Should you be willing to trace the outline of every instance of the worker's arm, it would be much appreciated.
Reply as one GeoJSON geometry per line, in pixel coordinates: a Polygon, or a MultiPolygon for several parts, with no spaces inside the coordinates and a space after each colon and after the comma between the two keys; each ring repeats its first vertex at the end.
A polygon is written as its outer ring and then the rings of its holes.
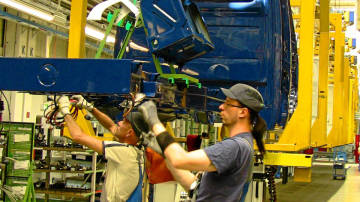
{"type": "MultiPolygon", "coordinates": [[[[174,166],[174,168],[189,170],[196,171],[216,171],[216,167],[214,166],[209,158],[203,149],[201,149],[189,152],[185,151],[178,143],[174,142],[163,148],[164,155],[170,164],[174,166]]],[[[153,126],[153,131],[156,136],[161,135],[166,135],[170,136],[166,131],[165,127],[160,123],[153,126]]]]}
{"type": "Polygon", "coordinates": [[[58,103],[59,107],[59,113],[64,116],[65,121],[71,136],[73,140],[74,141],[78,143],[86,146],[101,154],[103,153],[103,146],[102,141],[99,140],[84,133],[78,125],[74,120],[70,114],[69,108],[70,104],[69,99],[67,96],[61,96],[55,101],[58,103]]]}
{"type": "Polygon", "coordinates": [[[190,186],[196,179],[195,175],[191,173],[191,172],[187,170],[177,169],[166,159],[165,160],[167,167],[177,182],[181,183],[180,184],[184,189],[184,190],[188,191],[190,190],[190,186]]]}
{"type": "Polygon", "coordinates": [[[141,105],[139,108],[144,117],[144,119],[157,137],[156,139],[167,160],[174,168],[181,169],[197,171],[216,171],[216,167],[212,163],[208,156],[206,154],[204,150],[197,150],[190,152],[185,151],[179,144],[175,142],[173,138],[167,133],[165,128],[163,124],[159,121],[155,104],[151,100],[141,105]]]}
{"type": "Polygon", "coordinates": [[[92,113],[95,117],[100,123],[103,126],[107,129],[113,134],[115,134],[117,129],[117,125],[114,123],[112,119],[102,112],[96,108],[94,106],[92,103],[88,102],[87,101],[83,96],[79,95],[75,95],[70,98],[73,99],[77,101],[77,103],[76,105],[81,108],[83,108],[92,113]]]}
{"type": "Polygon", "coordinates": [[[92,111],[91,112],[100,123],[103,126],[107,129],[113,134],[116,134],[117,126],[112,119],[102,112],[96,108],[94,107],[92,111]]]}
{"type": "Polygon", "coordinates": [[[95,138],[84,133],[81,129],[69,114],[68,113],[65,117],[66,124],[68,128],[73,141],[74,141],[80,144],[88,147],[100,154],[104,153],[103,152],[103,145],[102,141],[95,138]]]}

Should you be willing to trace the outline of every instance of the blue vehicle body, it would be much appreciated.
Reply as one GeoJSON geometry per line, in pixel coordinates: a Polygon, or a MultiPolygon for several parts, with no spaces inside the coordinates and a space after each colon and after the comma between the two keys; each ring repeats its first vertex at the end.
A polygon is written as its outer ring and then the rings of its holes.
{"type": "MultiPolygon", "coordinates": [[[[95,96],[93,100],[100,106],[118,108],[115,113],[119,113],[119,104],[125,99],[129,99],[129,92],[144,92],[148,97],[159,100],[159,107],[177,113],[188,113],[190,109],[201,112],[209,112],[218,111],[219,101],[225,98],[219,88],[227,88],[237,83],[246,83],[258,89],[263,95],[265,102],[265,109],[260,112],[267,122],[269,129],[273,129],[276,125],[284,126],[296,104],[297,80],[297,59],[295,34],[293,27],[289,0],[262,0],[228,1],[228,2],[213,0],[191,2],[178,0],[148,0],[141,3],[145,28],[136,28],[131,38],[132,42],[150,49],[152,53],[162,61],[169,61],[178,65],[177,73],[193,72],[193,77],[198,78],[202,86],[179,80],[173,83],[159,76],[150,53],[132,49],[124,54],[123,60],[75,59],[13,58],[0,58],[0,90],[13,90],[45,94],[54,93],[81,93],[88,96],[95,96]]],[[[120,44],[128,32],[120,26],[117,31],[115,50],[115,57],[120,49],[120,44]]],[[[170,69],[165,67],[164,73],[170,73],[170,69]]]]}
{"type": "MultiPolygon", "coordinates": [[[[190,61],[182,66],[182,70],[189,69],[199,74],[192,77],[198,78],[203,86],[206,86],[206,92],[196,92],[213,97],[224,98],[219,88],[223,87],[227,88],[236,83],[246,83],[258,89],[263,95],[266,108],[260,113],[267,122],[269,130],[274,128],[276,124],[284,126],[291,113],[293,106],[289,106],[289,102],[296,103],[297,77],[297,59],[295,33],[293,28],[290,5],[288,0],[254,0],[242,2],[195,1],[206,24],[211,41],[216,46],[214,50],[196,59],[190,61]]],[[[217,110],[219,103],[210,99],[206,100],[202,99],[192,99],[191,107],[208,111],[217,110]]],[[[142,46],[151,47],[146,40],[144,29],[136,29],[131,40],[142,46]]],[[[128,58],[151,61],[151,55],[140,51],[131,50],[124,56],[128,58]]],[[[119,27],[117,35],[117,39],[123,38],[126,32],[119,27]]],[[[153,65],[147,65],[142,68],[150,72],[156,72],[153,65]]],[[[159,22],[155,20],[149,20],[153,22],[159,22]]],[[[151,14],[146,17],[151,18],[151,14]]]]}

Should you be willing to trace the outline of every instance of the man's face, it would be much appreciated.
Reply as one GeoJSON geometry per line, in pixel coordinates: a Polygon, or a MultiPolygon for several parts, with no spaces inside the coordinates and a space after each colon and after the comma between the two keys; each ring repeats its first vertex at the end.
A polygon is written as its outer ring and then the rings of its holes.
{"type": "Polygon", "coordinates": [[[219,106],[220,112],[223,124],[229,126],[234,125],[237,121],[239,117],[239,110],[241,110],[246,109],[242,107],[238,101],[230,98],[226,98],[226,101],[222,104],[219,106]]]}
{"type": "Polygon", "coordinates": [[[128,137],[130,133],[130,129],[131,131],[132,129],[130,122],[125,119],[122,121],[120,121],[117,123],[118,127],[116,133],[117,134],[113,134],[120,140],[118,141],[124,141],[124,139],[128,137]]]}

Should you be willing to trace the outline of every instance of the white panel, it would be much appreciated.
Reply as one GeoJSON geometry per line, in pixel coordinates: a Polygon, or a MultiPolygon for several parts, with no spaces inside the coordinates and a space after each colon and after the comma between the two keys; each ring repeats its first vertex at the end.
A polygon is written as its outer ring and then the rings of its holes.
{"type": "Polygon", "coordinates": [[[18,122],[22,122],[23,106],[23,100],[24,94],[22,93],[18,93],[14,91],[10,93],[10,99],[8,98],[10,103],[10,107],[11,115],[10,121],[18,122]]]}
{"type": "Polygon", "coordinates": [[[154,186],[154,202],[169,202],[174,201],[176,193],[176,185],[178,185],[174,182],[168,182],[164,183],[156,184],[154,186]]]}
{"type": "Polygon", "coordinates": [[[265,187],[264,181],[258,181],[260,182],[252,181],[249,187],[249,189],[245,199],[245,202],[261,202],[265,201],[263,195],[264,197],[264,192],[268,191],[264,189],[265,187]]]}

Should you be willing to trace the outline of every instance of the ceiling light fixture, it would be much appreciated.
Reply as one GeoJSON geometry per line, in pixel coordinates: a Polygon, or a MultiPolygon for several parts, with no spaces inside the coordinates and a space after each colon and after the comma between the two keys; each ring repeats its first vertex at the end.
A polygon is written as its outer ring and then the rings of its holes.
{"type": "Polygon", "coordinates": [[[32,8],[32,7],[16,1],[12,0],[0,0],[0,4],[2,4],[4,5],[31,15],[47,21],[52,21],[54,20],[54,16],[50,14],[40,10],[36,8],[32,8]]]}
{"type": "MultiPolygon", "coordinates": [[[[25,13],[39,18],[50,22],[54,20],[55,16],[45,12],[37,8],[32,7],[23,3],[13,0],[0,0],[0,4],[10,7],[17,10],[25,13]]],[[[92,26],[86,25],[85,30],[85,34],[89,36],[98,40],[102,40],[104,37],[104,32],[92,26]]],[[[107,38],[106,42],[111,43],[115,43],[115,38],[113,34],[109,34],[107,38]]]]}
{"type": "MultiPolygon", "coordinates": [[[[103,33],[105,32],[100,31],[100,30],[88,25],[86,25],[85,30],[85,34],[91,37],[95,38],[99,40],[102,40],[103,39],[105,34],[103,33]]],[[[113,34],[112,34],[108,35],[108,36],[106,40],[106,42],[111,43],[115,43],[115,38],[113,34]]]]}

